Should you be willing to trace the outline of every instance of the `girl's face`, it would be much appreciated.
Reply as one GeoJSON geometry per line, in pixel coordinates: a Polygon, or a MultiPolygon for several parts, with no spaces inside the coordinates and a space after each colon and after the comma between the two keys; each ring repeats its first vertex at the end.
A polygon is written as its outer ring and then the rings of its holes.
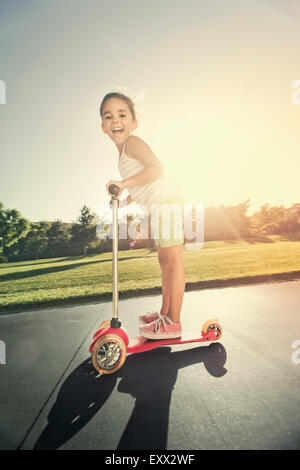
{"type": "Polygon", "coordinates": [[[103,107],[102,129],[116,144],[121,146],[128,138],[137,127],[137,120],[134,119],[127,103],[121,99],[117,98],[111,98],[106,100],[103,107]]]}

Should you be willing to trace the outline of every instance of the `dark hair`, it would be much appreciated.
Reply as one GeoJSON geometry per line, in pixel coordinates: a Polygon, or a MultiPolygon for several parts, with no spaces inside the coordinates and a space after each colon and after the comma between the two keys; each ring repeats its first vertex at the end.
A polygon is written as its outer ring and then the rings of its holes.
{"type": "Polygon", "coordinates": [[[130,98],[126,96],[121,93],[117,92],[112,92],[110,93],[109,93],[104,97],[100,106],[100,115],[102,119],[103,117],[103,107],[106,101],[111,98],[118,98],[126,102],[129,107],[131,113],[135,121],[136,119],[135,106],[131,98],[130,98]]]}

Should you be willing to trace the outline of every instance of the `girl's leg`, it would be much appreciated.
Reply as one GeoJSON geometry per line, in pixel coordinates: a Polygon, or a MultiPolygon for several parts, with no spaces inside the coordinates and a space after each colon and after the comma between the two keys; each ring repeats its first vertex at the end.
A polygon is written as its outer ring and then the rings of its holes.
{"type": "Polygon", "coordinates": [[[163,305],[161,313],[165,314],[165,310],[167,306],[167,302],[169,303],[168,310],[168,315],[174,323],[180,322],[180,315],[182,304],[185,288],[185,276],[183,258],[183,245],[175,245],[177,246],[165,247],[158,246],[157,248],[159,260],[162,267],[163,279],[163,295],[165,292],[165,297],[163,297],[163,305]]]}
{"type": "Polygon", "coordinates": [[[163,299],[161,313],[168,316],[163,321],[159,318],[140,327],[139,331],[141,335],[149,339],[158,339],[179,338],[182,334],[182,330],[180,320],[180,316],[185,286],[185,277],[182,250],[182,245],[176,245],[168,247],[163,247],[159,245],[157,248],[159,261],[162,269],[162,289],[163,299]]]}
{"type": "Polygon", "coordinates": [[[158,247],[158,258],[162,273],[162,305],[160,313],[163,315],[167,315],[169,311],[169,293],[168,278],[168,274],[167,265],[165,261],[159,254],[159,248],[161,247],[158,247]]]}

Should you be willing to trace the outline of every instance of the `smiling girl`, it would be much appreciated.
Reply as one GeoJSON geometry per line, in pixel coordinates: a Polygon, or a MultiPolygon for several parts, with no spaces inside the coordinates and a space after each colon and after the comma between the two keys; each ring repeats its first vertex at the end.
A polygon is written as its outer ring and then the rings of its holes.
{"type": "MultiPolygon", "coordinates": [[[[178,202],[182,202],[175,193],[171,193],[163,178],[164,170],[162,165],[145,141],[133,134],[139,124],[136,117],[134,104],[130,98],[120,93],[115,92],[107,94],[103,99],[100,108],[100,113],[102,120],[102,130],[115,144],[119,152],[119,170],[122,180],[120,181],[110,180],[106,186],[107,192],[111,196],[108,190],[109,185],[114,184],[120,188],[118,199],[125,188],[128,190],[129,196],[121,201],[119,199],[119,208],[134,202],[150,209],[151,204],[172,204],[178,202]]],[[[185,288],[185,277],[183,259],[183,247],[184,239],[182,226],[176,228],[176,218],[171,218],[171,238],[166,239],[159,237],[154,240],[157,247],[158,259],[162,274],[162,306],[160,311],[147,313],[139,317],[141,325],[140,332],[144,337],[151,339],[163,339],[180,337],[182,332],[180,320],[180,315],[185,288]],[[179,230],[182,236],[175,238],[179,230]]],[[[159,232],[161,234],[162,214],[159,218],[159,232]]]]}

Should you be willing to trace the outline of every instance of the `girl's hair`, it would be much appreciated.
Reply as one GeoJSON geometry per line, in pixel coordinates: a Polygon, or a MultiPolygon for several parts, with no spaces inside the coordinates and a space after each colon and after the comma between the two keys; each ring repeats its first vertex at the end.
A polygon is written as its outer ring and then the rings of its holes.
{"type": "Polygon", "coordinates": [[[117,98],[122,100],[126,102],[135,121],[136,119],[135,106],[131,98],[128,97],[121,93],[117,92],[111,92],[104,97],[100,106],[100,115],[102,119],[103,117],[103,108],[106,101],[107,100],[111,98],[117,98]]]}

